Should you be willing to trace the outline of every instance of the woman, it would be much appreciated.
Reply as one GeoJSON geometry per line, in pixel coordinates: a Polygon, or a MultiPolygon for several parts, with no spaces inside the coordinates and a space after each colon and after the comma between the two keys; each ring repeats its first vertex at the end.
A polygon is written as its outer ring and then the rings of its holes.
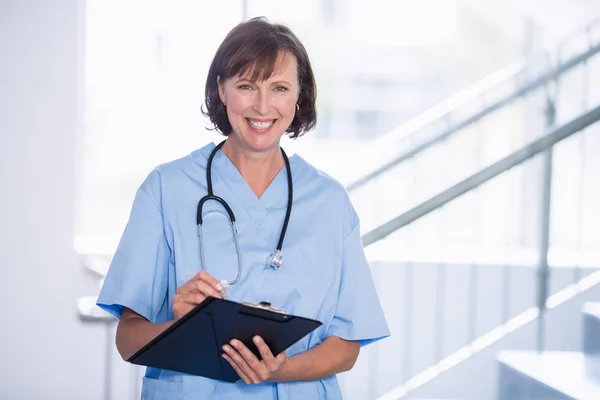
{"type": "Polygon", "coordinates": [[[236,26],[227,36],[215,55],[208,74],[205,93],[206,115],[226,140],[218,146],[210,144],[182,158],[159,166],[150,173],[137,192],[128,223],[113,259],[97,304],[120,319],[115,340],[119,353],[126,359],[208,296],[251,302],[267,301],[288,313],[318,320],[324,324],[277,357],[259,337],[254,340],[262,355],[261,362],[241,343],[234,340],[223,348],[223,356],[242,378],[234,384],[149,367],[143,379],[142,399],[292,399],[342,398],[335,374],[352,369],[362,346],[390,335],[362,248],[358,218],[343,187],[296,155],[288,159],[280,147],[280,138],[287,133],[294,139],[313,128],[316,122],[315,102],[316,90],[312,69],[304,47],[288,28],[256,18],[236,26]],[[236,217],[237,237],[241,258],[240,280],[236,245],[226,210],[216,201],[205,201],[202,212],[202,246],[196,223],[198,200],[208,193],[208,171],[213,194],[226,200],[236,217]],[[279,269],[277,260],[264,262],[277,246],[283,230],[285,234],[280,251],[285,260],[279,269]],[[223,282],[236,281],[228,288],[223,282]]]}

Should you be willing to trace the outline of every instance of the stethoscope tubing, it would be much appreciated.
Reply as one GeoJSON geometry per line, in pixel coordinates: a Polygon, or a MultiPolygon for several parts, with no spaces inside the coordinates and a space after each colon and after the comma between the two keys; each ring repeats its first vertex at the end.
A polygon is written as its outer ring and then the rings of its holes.
{"type": "MultiPolygon", "coordinates": [[[[221,280],[221,283],[225,288],[237,283],[241,279],[243,267],[235,216],[231,208],[224,199],[218,196],[214,195],[212,184],[212,162],[215,155],[221,148],[226,141],[222,141],[213,150],[209,156],[206,169],[206,177],[208,193],[199,200],[197,208],[197,216],[196,221],[198,228],[198,233],[200,244],[200,248],[202,268],[206,271],[205,254],[203,243],[203,221],[202,212],[204,203],[210,200],[220,203],[225,209],[229,217],[231,224],[236,248],[238,267],[238,272],[236,277],[233,281],[221,280]]],[[[288,200],[286,209],[286,213],[275,252],[268,257],[267,265],[274,269],[278,269],[283,261],[281,254],[283,243],[291,215],[293,199],[293,187],[291,170],[289,160],[284,150],[281,149],[286,168],[288,187],[288,200]]]]}

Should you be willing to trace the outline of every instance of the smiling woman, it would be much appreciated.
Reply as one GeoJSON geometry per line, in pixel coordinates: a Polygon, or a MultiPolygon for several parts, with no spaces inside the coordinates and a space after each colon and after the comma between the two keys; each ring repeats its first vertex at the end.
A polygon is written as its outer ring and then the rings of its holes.
{"type": "Polygon", "coordinates": [[[265,113],[282,113],[279,117],[270,120],[279,120],[279,133],[288,132],[291,138],[295,138],[312,129],[316,123],[316,85],[310,61],[305,48],[289,28],[281,25],[273,25],[270,30],[265,29],[266,21],[256,17],[245,24],[240,24],[229,33],[217,51],[209,69],[205,89],[206,110],[203,115],[209,117],[216,130],[227,136],[233,131],[231,116],[235,119],[255,119],[261,122],[270,122],[265,113]]]}
{"type": "Polygon", "coordinates": [[[343,186],[295,154],[289,158],[279,144],[285,133],[296,139],[315,126],[315,81],[308,56],[298,38],[286,27],[258,18],[240,24],[231,31],[217,51],[208,74],[205,97],[206,105],[205,115],[226,139],[218,145],[210,143],[182,158],[162,164],[152,170],[137,192],[128,222],[104,282],[97,305],[119,318],[116,339],[118,351],[126,359],[208,297],[226,297],[231,301],[257,303],[266,301],[288,313],[318,320],[323,325],[280,354],[273,354],[265,341],[255,336],[254,344],[262,356],[260,360],[239,339],[219,344],[223,351],[219,360],[239,375],[240,381],[234,384],[157,368],[148,368],[143,381],[142,399],[170,399],[214,398],[288,400],[307,398],[340,399],[341,392],[336,375],[354,367],[361,347],[388,336],[389,332],[362,247],[359,219],[343,186]],[[232,282],[223,278],[237,275],[232,282]]]}
{"type": "MultiPolygon", "coordinates": [[[[295,118],[296,106],[299,95],[299,89],[296,59],[288,53],[281,52],[278,57],[277,68],[270,77],[265,80],[256,80],[248,73],[243,75],[239,74],[223,81],[218,76],[219,96],[220,100],[226,109],[227,118],[231,126],[228,143],[235,141],[237,145],[258,151],[267,151],[279,146],[279,140],[295,118]]],[[[224,152],[228,151],[226,145],[224,152]]]]}
{"type": "Polygon", "coordinates": [[[219,47],[210,66],[205,87],[206,110],[202,112],[213,124],[215,130],[228,137],[222,149],[244,177],[257,197],[261,196],[283,166],[283,160],[278,150],[281,137],[287,132],[291,138],[297,138],[313,128],[316,123],[316,85],[309,58],[303,45],[288,27],[281,25],[272,25],[261,18],[255,18],[234,28],[219,47]],[[249,158],[256,161],[259,156],[261,161],[248,163],[249,158]]]}

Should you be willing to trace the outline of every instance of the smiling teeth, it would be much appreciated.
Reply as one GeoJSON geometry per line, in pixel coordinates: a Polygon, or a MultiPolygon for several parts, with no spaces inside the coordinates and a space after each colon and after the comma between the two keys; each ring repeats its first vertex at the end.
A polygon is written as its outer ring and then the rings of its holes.
{"type": "Polygon", "coordinates": [[[259,129],[266,129],[272,126],[274,121],[263,122],[259,122],[251,120],[249,120],[250,125],[254,128],[259,129]]]}

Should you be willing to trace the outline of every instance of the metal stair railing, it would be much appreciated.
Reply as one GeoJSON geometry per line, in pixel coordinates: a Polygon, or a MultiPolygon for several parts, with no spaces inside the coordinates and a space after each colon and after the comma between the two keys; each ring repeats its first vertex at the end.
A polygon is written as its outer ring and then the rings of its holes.
{"type": "MultiPolygon", "coordinates": [[[[592,38],[589,33],[600,24],[600,19],[586,26],[582,31],[588,38],[588,49],[518,87],[510,93],[465,119],[436,134],[421,140],[415,140],[415,144],[410,144],[408,149],[402,151],[391,159],[346,186],[349,192],[355,191],[369,182],[403,162],[472,125],[506,105],[550,83],[558,76],[582,64],[595,55],[600,52],[600,44],[595,46],[591,45],[592,38]]],[[[389,148],[395,142],[407,139],[413,140],[423,128],[447,116],[453,111],[465,104],[508,81],[516,77],[527,68],[525,60],[520,60],[502,69],[426,111],[413,118],[389,134],[377,140],[374,147],[381,149],[389,148]]],[[[567,38],[558,45],[559,49],[571,38],[567,38]]]]}
{"type": "Polygon", "coordinates": [[[476,173],[411,209],[368,232],[362,236],[364,248],[380,240],[383,239],[392,233],[451,201],[515,166],[520,164],[588,126],[600,119],[600,106],[597,106],[549,133],[476,173]]]}
{"type": "MultiPolygon", "coordinates": [[[[396,142],[404,140],[410,140],[423,129],[446,117],[459,108],[495,89],[516,77],[526,69],[526,60],[520,60],[506,66],[453,95],[407,121],[391,132],[376,140],[374,147],[376,152],[380,148],[386,148],[396,142]]],[[[401,153],[391,160],[347,185],[346,189],[351,192],[359,188],[365,184],[403,161],[412,157],[430,146],[452,134],[455,130],[451,132],[444,132],[437,135],[431,143],[425,142],[401,153]]],[[[458,130],[478,120],[474,120],[457,128],[458,130]]]]}
{"type": "MultiPolygon", "coordinates": [[[[548,307],[549,272],[548,257],[548,244],[550,209],[550,186],[552,179],[552,151],[557,144],[578,133],[582,133],[588,127],[600,121],[600,105],[597,105],[558,127],[553,126],[553,115],[549,116],[547,130],[545,134],[505,157],[493,163],[407,211],[361,236],[365,249],[386,238],[393,233],[468,193],[508,171],[523,164],[537,155],[542,155],[546,161],[543,175],[541,217],[541,241],[537,269],[537,292],[535,310],[535,315],[527,313],[526,321],[537,320],[537,338],[538,350],[543,349],[545,313],[548,307]]],[[[473,347],[472,353],[468,354],[469,344],[446,357],[438,358],[431,367],[405,380],[403,384],[388,392],[386,399],[399,398],[421,386],[436,375],[432,372],[446,370],[456,363],[483,349],[480,345],[473,347]]],[[[443,311],[435,309],[436,319],[444,319],[443,311]]],[[[443,340],[443,329],[436,333],[436,340],[443,340]]],[[[501,323],[521,326],[512,320],[501,323]]],[[[494,342],[486,337],[487,346],[494,342]]],[[[498,332],[495,332],[494,341],[499,339],[498,332]]],[[[370,365],[377,365],[376,361],[370,365]]]]}

